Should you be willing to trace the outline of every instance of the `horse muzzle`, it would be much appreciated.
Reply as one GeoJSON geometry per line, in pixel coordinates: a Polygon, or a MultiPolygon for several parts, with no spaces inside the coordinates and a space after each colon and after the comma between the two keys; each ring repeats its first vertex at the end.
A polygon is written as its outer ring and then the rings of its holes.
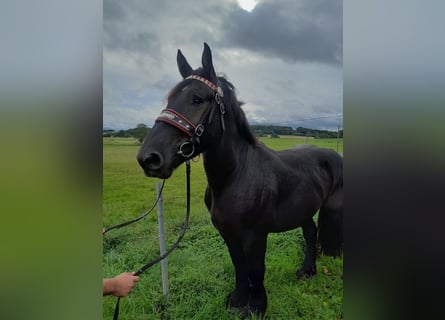
{"type": "Polygon", "coordinates": [[[173,171],[167,169],[164,162],[164,158],[161,153],[157,152],[151,152],[146,155],[143,153],[139,153],[137,156],[137,160],[139,164],[143,169],[146,176],[151,177],[155,177],[163,179],[166,179],[170,177],[173,171]]]}

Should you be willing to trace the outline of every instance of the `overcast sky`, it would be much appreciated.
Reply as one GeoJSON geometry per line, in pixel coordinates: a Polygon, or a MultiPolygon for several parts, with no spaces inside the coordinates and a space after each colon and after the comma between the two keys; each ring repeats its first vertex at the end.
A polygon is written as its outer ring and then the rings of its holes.
{"type": "Polygon", "coordinates": [[[343,33],[342,0],[262,0],[249,12],[241,8],[236,0],[168,0],[164,1],[146,0],[104,0],[103,7],[104,36],[103,41],[103,92],[104,96],[103,121],[104,128],[127,129],[142,123],[152,127],[157,116],[165,106],[167,92],[182,79],[176,65],[176,49],[181,50],[194,69],[200,67],[203,43],[207,42],[212,50],[214,66],[217,73],[223,73],[235,85],[239,99],[245,102],[243,108],[251,124],[275,124],[296,127],[300,126],[318,129],[337,130],[337,126],[343,127],[343,33]]]}

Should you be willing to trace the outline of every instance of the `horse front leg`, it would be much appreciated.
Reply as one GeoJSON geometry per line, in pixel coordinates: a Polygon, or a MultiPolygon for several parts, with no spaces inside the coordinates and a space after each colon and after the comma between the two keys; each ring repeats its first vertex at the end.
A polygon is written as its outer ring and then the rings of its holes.
{"type": "Polygon", "coordinates": [[[237,312],[238,311],[242,311],[247,307],[249,296],[250,290],[250,286],[248,278],[248,270],[246,262],[246,258],[243,249],[243,243],[242,239],[231,234],[225,234],[221,233],[228,247],[232,262],[234,266],[235,270],[235,289],[228,295],[227,300],[227,308],[231,311],[237,312]]]}
{"type": "Polygon", "coordinates": [[[253,313],[261,317],[263,316],[267,308],[267,294],[264,286],[265,264],[265,254],[267,246],[267,233],[251,233],[246,239],[244,250],[248,264],[249,271],[250,293],[247,313],[253,313]]]}
{"type": "Polygon", "coordinates": [[[305,240],[306,245],[305,252],[305,257],[301,268],[297,272],[297,278],[300,278],[304,276],[309,277],[313,277],[316,273],[316,263],[315,265],[316,257],[316,248],[317,232],[317,228],[312,218],[310,218],[302,227],[303,231],[303,235],[305,240]]]}

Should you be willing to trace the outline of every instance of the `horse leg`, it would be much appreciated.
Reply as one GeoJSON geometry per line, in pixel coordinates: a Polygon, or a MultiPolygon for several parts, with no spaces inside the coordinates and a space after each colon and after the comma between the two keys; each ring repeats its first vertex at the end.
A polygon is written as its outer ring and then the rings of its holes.
{"type": "Polygon", "coordinates": [[[267,244],[267,233],[253,233],[247,237],[244,248],[249,270],[250,294],[248,308],[248,313],[253,313],[260,316],[264,315],[267,307],[267,296],[263,281],[264,283],[265,265],[265,255],[267,244]]]}
{"type": "Polygon", "coordinates": [[[305,252],[305,257],[301,268],[297,272],[297,278],[300,278],[304,276],[311,277],[316,274],[316,267],[315,262],[316,258],[316,254],[317,228],[312,218],[310,218],[302,227],[303,231],[303,235],[305,240],[306,245],[305,252]]]}
{"type": "Polygon", "coordinates": [[[228,247],[229,251],[235,270],[235,289],[228,295],[227,300],[227,308],[232,311],[240,311],[247,306],[249,297],[250,287],[248,277],[248,271],[246,263],[246,258],[243,251],[243,241],[237,237],[225,235],[221,233],[228,247]]]}
{"type": "Polygon", "coordinates": [[[334,193],[330,195],[326,202],[320,209],[318,220],[318,239],[321,249],[321,253],[330,256],[340,256],[343,248],[343,191],[341,187],[338,187],[334,193]]]}

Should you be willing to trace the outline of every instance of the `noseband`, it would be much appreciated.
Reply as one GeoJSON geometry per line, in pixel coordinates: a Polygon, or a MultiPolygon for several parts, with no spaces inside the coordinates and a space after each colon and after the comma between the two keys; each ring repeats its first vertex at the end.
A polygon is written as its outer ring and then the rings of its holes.
{"type": "MultiPolygon", "coordinates": [[[[177,153],[181,155],[186,159],[190,159],[195,152],[195,149],[199,149],[200,143],[200,138],[206,129],[203,123],[207,120],[210,125],[213,115],[214,108],[212,106],[206,110],[197,124],[195,124],[183,115],[175,110],[168,108],[164,109],[156,120],[156,122],[164,122],[178,129],[187,135],[190,139],[180,145],[177,153]]],[[[225,125],[224,121],[225,107],[223,101],[223,92],[221,88],[205,78],[195,75],[191,75],[183,80],[192,79],[200,81],[212,89],[215,93],[215,101],[218,106],[221,114],[221,126],[223,131],[225,131],[225,125]]]]}

